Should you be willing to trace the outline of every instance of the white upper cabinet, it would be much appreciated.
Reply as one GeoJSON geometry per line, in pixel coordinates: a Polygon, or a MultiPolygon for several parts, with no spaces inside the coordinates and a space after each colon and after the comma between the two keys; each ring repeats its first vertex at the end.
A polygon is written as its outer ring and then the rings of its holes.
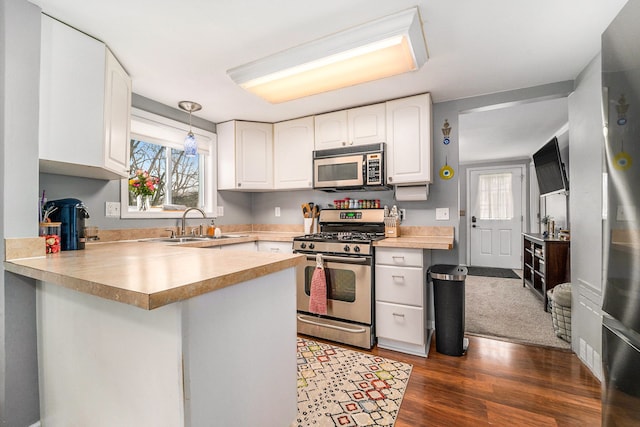
{"type": "Polygon", "coordinates": [[[348,137],[347,122],[347,114],[346,110],[342,110],[334,112],[318,115],[315,116],[315,149],[318,150],[341,147],[346,146],[348,137]]]}
{"type": "Polygon", "coordinates": [[[315,150],[337,148],[346,146],[370,144],[384,142],[386,133],[385,128],[385,103],[366,106],[333,112],[315,116],[315,150]]]}
{"type": "Polygon", "coordinates": [[[263,123],[239,121],[230,121],[217,125],[218,141],[218,189],[225,190],[268,190],[273,189],[273,125],[269,123],[263,123]]]}
{"type": "Polygon", "coordinates": [[[386,141],[385,110],[385,104],[381,103],[347,110],[349,139],[348,140],[350,145],[359,145],[380,143],[386,141]]]}
{"type": "Polygon", "coordinates": [[[404,185],[428,183],[432,182],[432,128],[431,97],[429,93],[390,101],[386,102],[387,162],[387,183],[393,185],[404,185]]]}
{"type": "Polygon", "coordinates": [[[131,96],[131,79],[109,50],[105,44],[45,15],[42,15],[39,143],[40,172],[104,179],[118,179],[129,176],[129,139],[131,96]]]}
{"type": "Polygon", "coordinates": [[[310,116],[298,119],[281,122],[274,124],[274,189],[307,189],[312,188],[312,160],[314,145],[314,118],[310,116]]]}

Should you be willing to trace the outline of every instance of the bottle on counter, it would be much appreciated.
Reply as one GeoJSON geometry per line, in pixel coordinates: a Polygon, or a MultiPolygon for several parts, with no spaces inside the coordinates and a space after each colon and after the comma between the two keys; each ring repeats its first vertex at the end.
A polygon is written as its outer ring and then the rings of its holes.
{"type": "Polygon", "coordinates": [[[215,236],[215,231],[216,229],[215,224],[215,220],[213,219],[212,218],[211,223],[208,227],[207,231],[207,235],[211,236],[215,236]]]}

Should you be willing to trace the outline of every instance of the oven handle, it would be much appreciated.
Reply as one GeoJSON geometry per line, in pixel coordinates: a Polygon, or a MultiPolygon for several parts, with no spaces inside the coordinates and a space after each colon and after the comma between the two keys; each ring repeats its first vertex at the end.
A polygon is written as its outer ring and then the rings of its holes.
{"type": "MultiPolygon", "coordinates": [[[[322,255],[322,260],[334,261],[346,263],[356,263],[361,264],[369,262],[369,258],[361,257],[346,257],[332,256],[322,255]]],[[[307,261],[315,261],[317,257],[307,255],[307,261]]]]}
{"type": "Polygon", "coordinates": [[[351,333],[363,333],[367,330],[363,328],[349,329],[351,328],[342,327],[334,325],[326,324],[309,320],[300,315],[297,315],[297,319],[302,322],[305,323],[317,326],[325,327],[351,333]]]}

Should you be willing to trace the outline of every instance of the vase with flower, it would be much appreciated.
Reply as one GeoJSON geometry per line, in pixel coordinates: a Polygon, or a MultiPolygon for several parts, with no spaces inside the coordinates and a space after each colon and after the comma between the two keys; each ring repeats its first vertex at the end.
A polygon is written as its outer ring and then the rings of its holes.
{"type": "Polygon", "coordinates": [[[146,211],[150,209],[150,200],[156,191],[160,182],[159,178],[152,176],[146,170],[137,169],[134,176],[129,179],[129,190],[136,198],[136,203],[138,211],[146,211]]]}

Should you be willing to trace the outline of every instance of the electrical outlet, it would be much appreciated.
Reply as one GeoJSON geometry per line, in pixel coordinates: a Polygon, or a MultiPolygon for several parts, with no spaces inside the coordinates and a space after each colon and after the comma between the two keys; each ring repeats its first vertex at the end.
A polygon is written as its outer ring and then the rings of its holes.
{"type": "Polygon", "coordinates": [[[106,202],[105,205],[105,216],[108,217],[120,217],[120,203],[118,202],[106,202]]]}
{"type": "Polygon", "coordinates": [[[275,213],[274,211],[275,217],[279,217],[281,216],[281,212],[280,207],[275,207],[275,213]]]}
{"type": "Polygon", "coordinates": [[[403,221],[406,219],[406,209],[402,208],[400,209],[399,210],[400,220],[403,221]]]}
{"type": "Polygon", "coordinates": [[[436,208],[436,220],[449,220],[449,208],[436,208]]]}
{"type": "Polygon", "coordinates": [[[218,206],[217,209],[217,217],[221,217],[224,216],[224,207],[222,206],[218,206]]]}

